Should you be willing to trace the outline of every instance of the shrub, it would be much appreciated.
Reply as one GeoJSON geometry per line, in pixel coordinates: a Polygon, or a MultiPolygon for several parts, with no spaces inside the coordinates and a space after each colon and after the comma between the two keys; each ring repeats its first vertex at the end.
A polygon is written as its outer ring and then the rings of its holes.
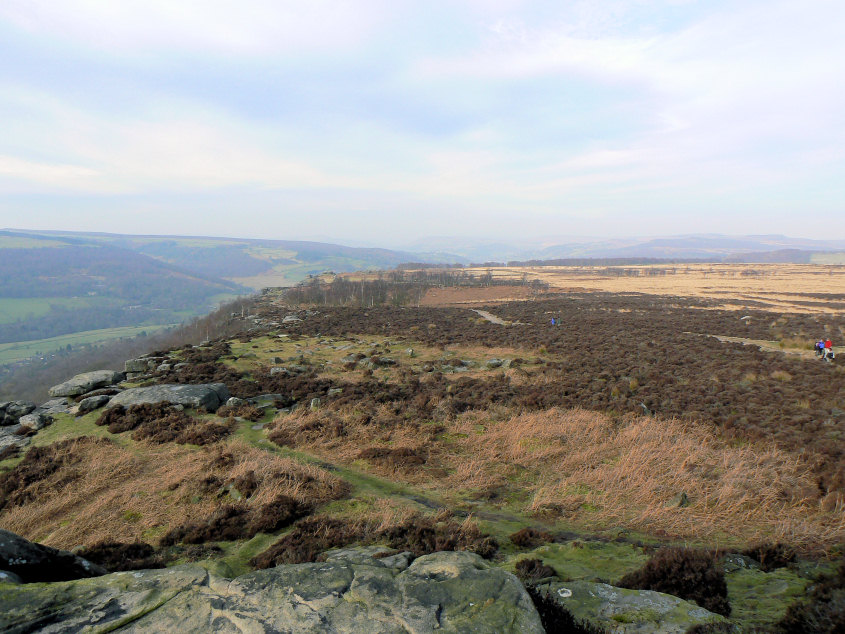
{"type": "Polygon", "coordinates": [[[240,417],[250,421],[255,422],[259,420],[263,417],[264,413],[262,409],[246,403],[235,406],[229,406],[225,405],[218,408],[216,415],[222,417],[240,417]]]}
{"type": "Polygon", "coordinates": [[[541,579],[549,577],[556,576],[554,569],[548,566],[544,565],[540,559],[533,558],[529,559],[523,559],[516,562],[515,567],[516,576],[525,583],[535,583],[541,579]]]}
{"type": "Polygon", "coordinates": [[[85,559],[102,566],[111,572],[145,569],[164,568],[166,564],[166,559],[161,553],[157,554],[152,546],[143,542],[127,543],[103,541],[82,550],[77,554],[85,559]]]}
{"type": "Polygon", "coordinates": [[[790,547],[781,543],[774,544],[768,543],[755,545],[741,553],[741,554],[756,560],[760,562],[762,569],[766,572],[770,572],[778,568],[784,567],[795,561],[796,555],[795,551],[790,547]]]}
{"type": "Polygon", "coordinates": [[[544,543],[553,541],[553,535],[530,527],[526,527],[508,536],[512,543],[519,547],[528,548],[534,548],[544,543]]]}
{"type": "Polygon", "coordinates": [[[625,575],[617,585],[624,588],[652,590],[674,595],[694,602],[708,610],[729,617],[731,609],[727,599],[727,588],[723,571],[717,569],[713,555],[709,552],[682,548],[667,548],[658,551],[640,570],[625,575]]]}
{"type": "Polygon", "coordinates": [[[494,539],[481,533],[474,524],[459,524],[449,521],[440,521],[432,517],[414,515],[399,523],[383,527],[377,522],[364,520],[353,521],[322,516],[300,520],[288,534],[251,560],[250,564],[256,568],[267,568],[286,563],[300,563],[316,561],[319,555],[326,550],[358,542],[365,543],[386,542],[391,548],[411,552],[415,557],[443,550],[468,550],[486,558],[492,557],[499,547],[494,539]]]}

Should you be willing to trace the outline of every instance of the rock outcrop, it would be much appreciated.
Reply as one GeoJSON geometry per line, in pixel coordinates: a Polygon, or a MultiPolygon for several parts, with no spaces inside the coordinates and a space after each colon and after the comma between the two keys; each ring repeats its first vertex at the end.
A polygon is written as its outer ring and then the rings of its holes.
{"type": "Polygon", "coordinates": [[[204,407],[207,411],[216,411],[230,396],[228,391],[224,384],[220,383],[210,384],[187,385],[183,384],[163,384],[146,387],[130,388],[112,397],[108,403],[108,407],[139,405],[140,404],[153,404],[162,402],[194,408],[204,407]]]}
{"type": "Polygon", "coordinates": [[[0,426],[8,426],[18,424],[20,417],[30,413],[36,409],[35,403],[24,401],[9,401],[5,402],[0,402],[0,426]]]}
{"type": "MultiPolygon", "coordinates": [[[[12,532],[0,529],[0,569],[14,575],[23,583],[62,581],[107,574],[106,570],[101,567],[71,553],[32,542],[12,532]]],[[[5,630],[0,623],[0,629],[5,630]]]]}
{"type": "Polygon", "coordinates": [[[125,375],[122,373],[109,370],[96,371],[79,374],[64,382],[49,389],[49,394],[54,397],[69,396],[78,396],[86,393],[98,388],[116,384],[124,379],[125,375]]]}
{"type": "Polygon", "coordinates": [[[0,593],[0,629],[6,631],[27,626],[29,632],[48,625],[51,632],[75,632],[90,627],[105,631],[145,632],[200,631],[229,632],[366,632],[374,634],[441,631],[540,634],[544,631],[530,598],[515,576],[484,562],[479,556],[465,552],[440,552],[418,558],[410,564],[407,553],[377,559],[372,556],[383,548],[373,547],[329,553],[326,562],[290,565],[250,573],[232,580],[220,578],[193,564],[161,570],[134,571],[51,585],[6,585],[0,593]]]}
{"type": "Polygon", "coordinates": [[[646,590],[632,590],[615,587],[607,584],[584,581],[546,583],[538,586],[538,590],[566,609],[574,618],[608,631],[628,634],[632,633],[683,634],[695,625],[728,623],[727,619],[695,604],[667,594],[646,590]]]}

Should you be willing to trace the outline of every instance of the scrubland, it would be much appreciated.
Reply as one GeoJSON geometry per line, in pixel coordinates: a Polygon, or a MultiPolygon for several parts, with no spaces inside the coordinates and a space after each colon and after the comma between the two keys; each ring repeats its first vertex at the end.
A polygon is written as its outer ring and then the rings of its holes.
{"type": "Polygon", "coordinates": [[[326,549],[356,543],[374,543],[418,554],[446,549],[469,549],[530,579],[544,574],[647,585],[675,560],[701,567],[698,587],[717,573],[712,567],[724,553],[745,553],[771,567],[760,573],[731,572],[721,598],[700,598],[734,614],[743,627],[774,625],[814,578],[835,568],[845,544],[845,366],[785,353],[824,334],[843,340],[845,321],[841,313],[771,313],[768,308],[729,310],[719,298],[552,291],[536,298],[486,306],[507,325],[495,324],[464,308],[414,306],[362,308],[322,306],[316,311],[267,295],[254,306],[258,321],[235,337],[158,352],[186,365],[139,378],[134,384],[224,382],[234,396],[252,401],[212,413],[163,407],[119,408],[75,418],[64,415],[36,436],[28,453],[0,461],[0,526],[57,547],[82,546],[91,558],[126,567],[196,560],[225,574],[285,563],[317,560],[326,549]],[[755,609],[745,598],[778,581],[786,589],[755,609]],[[744,342],[774,341],[768,350],[744,342]]]}

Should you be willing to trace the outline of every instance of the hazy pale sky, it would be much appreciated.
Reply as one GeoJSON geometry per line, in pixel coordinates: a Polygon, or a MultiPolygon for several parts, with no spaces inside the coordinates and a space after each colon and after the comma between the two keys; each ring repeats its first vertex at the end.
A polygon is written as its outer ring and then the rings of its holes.
{"type": "Polygon", "coordinates": [[[394,246],[426,235],[459,235],[501,239],[567,234],[620,236],[703,232],[774,233],[823,238],[845,238],[845,3],[840,0],[628,0],[524,2],[517,0],[338,1],[310,0],[1,0],[0,5],[0,227],[107,231],[125,233],[226,235],[286,239],[320,236],[394,246]]]}

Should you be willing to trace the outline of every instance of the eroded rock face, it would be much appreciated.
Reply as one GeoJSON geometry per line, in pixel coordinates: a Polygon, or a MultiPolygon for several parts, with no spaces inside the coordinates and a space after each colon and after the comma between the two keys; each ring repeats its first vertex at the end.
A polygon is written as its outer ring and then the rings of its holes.
{"type": "Polygon", "coordinates": [[[607,584],[584,581],[542,583],[538,588],[564,607],[577,619],[610,631],[628,634],[633,633],[682,634],[695,625],[715,623],[728,623],[727,619],[697,605],[674,596],[654,591],[622,589],[607,584]]]}
{"type": "Polygon", "coordinates": [[[84,394],[98,388],[115,384],[123,380],[126,376],[122,373],[109,370],[101,370],[99,371],[87,372],[75,376],[61,384],[54,386],[49,389],[49,394],[54,397],[69,396],[76,396],[84,394]]]}
{"type": "Polygon", "coordinates": [[[409,565],[407,555],[373,559],[372,554],[383,549],[370,547],[330,553],[326,562],[291,565],[250,573],[231,581],[208,573],[202,567],[187,565],[168,569],[117,573],[94,579],[39,586],[7,586],[0,594],[0,629],[8,630],[32,623],[35,614],[53,632],[75,632],[91,626],[125,632],[198,631],[231,632],[364,632],[376,634],[441,631],[540,634],[544,631],[532,602],[517,579],[503,570],[489,567],[479,556],[464,552],[441,552],[419,558],[409,565]]]}
{"type": "MultiPolygon", "coordinates": [[[[24,583],[51,581],[62,581],[106,574],[106,570],[101,567],[71,553],[32,542],[12,532],[0,529],[0,569],[14,575],[24,583]]],[[[0,629],[4,629],[0,624],[0,629]]]]}
{"type": "Polygon", "coordinates": [[[162,402],[194,408],[204,407],[207,411],[215,411],[230,397],[227,388],[222,384],[201,384],[195,385],[173,384],[163,384],[151,386],[127,389],[111,398],[108,404],[109,408],[121,405],[125,407],[142,404],[153,404],[162,402]]]}

